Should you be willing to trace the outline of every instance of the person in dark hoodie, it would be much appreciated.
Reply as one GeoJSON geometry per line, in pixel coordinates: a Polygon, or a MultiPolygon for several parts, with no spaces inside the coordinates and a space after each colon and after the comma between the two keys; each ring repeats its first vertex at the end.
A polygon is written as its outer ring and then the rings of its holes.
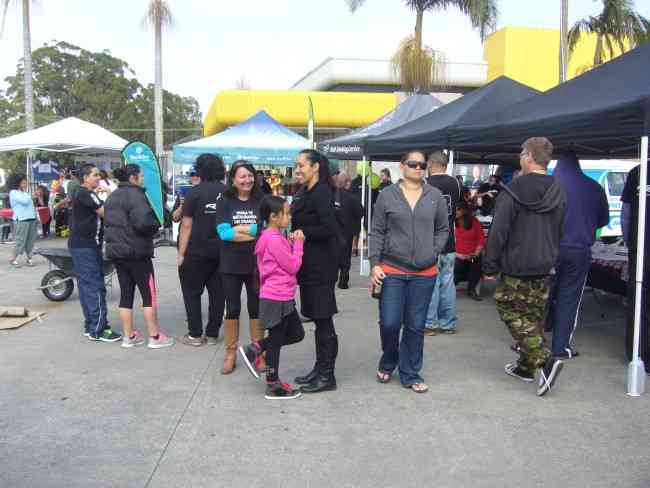
{"type": "Polygon", "coordinates": [[[380,332],[382,352],[376,375],[378,383],[388,383],[397,367],[402,385],[417,393],[423,393],[429,390],[420,373],[422,367],[425,321],[438,273],[438,256],[444,250],[449,238],[448,206],[440,190],[425,183],[424,178],[428,166],[425,154],[417,149],[405,154],[400,161],[403,179],[380,192],[373,218],[369,244],[369,256],[372,268],[371,279],[374,295],[381,289],[379,298],[380,332]]]}
{"type": "Polygon", "coordinates": [[[552,352],[555,357],[569,359],[578,355],[572,343],[578,320],[578,313],[584,289],[592,260],[591,249],[595,241],[597,230],[609,223],[609,205],[605,191],[596,181],[586,176],[582,171],[578,160],[575,154],[570,153],[561,156],[554,171],[554,176],[565,191],[567,198],[567,208],[564,223],[564,234],[560,244],[549,304],[548,321],[553,331],[552,352]]]}
{"type": "Polygon", "coordinates": [[[133,309],[135,289],[137,287],[142,298],[143,312],[149,335],[148,347],[154,349],[169,347],[174,344],[174,340],[162,332],[159,327],[156,310],[157,305],[155,280],[152,259],[154,255],[153,238],[158,231],[159,224],[147,200],[143,186],[144,176],[140,167],[134,164],[128,164],[124,167],[114,170],[114,176],[119,180],[119,186],[108,198],[104,207],[105,240],[106,244],[106,257],[114,262],[120,286],[120,295],[119,312],[123,328],[122,347],[129,348],[144,344],[144,338],[133,326],[133,309]]]}
{"type": "Polygon", "coordinates": [[[549,276],[557,260],[566,210],[566,195],[558,181],[546,173],[552,155],[553,147],[549,139],[537,137],[525,140],[520,157],[522,175],[505,187],[497,199],[494,218],[490,231],[482,269],[486,280],[494,280],[499,272],[502,276],[495,293],[495,299],[499,313],[519,347],[519,359],[517,363],[506,364],[504,372],[525,382],[533,382],[536,370],[540,369],[537,393],[541,397],[550,390],[562,368],[562,361],[552,356],[545,343],[542,322],[549,295],[549,276]]]}

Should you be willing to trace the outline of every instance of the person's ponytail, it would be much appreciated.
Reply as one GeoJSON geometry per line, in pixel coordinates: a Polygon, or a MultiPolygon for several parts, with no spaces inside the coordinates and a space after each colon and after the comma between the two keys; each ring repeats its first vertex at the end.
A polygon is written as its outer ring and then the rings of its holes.
{"type": "Polygon", "coordinates": [[[141,173],[141,169],[138,165],[132,164],[128,164],[123,167],[116,168],[113,172],[113,176],[120,182],[124,183],[128,182],[131,176],[136,176],[141,173]]]}

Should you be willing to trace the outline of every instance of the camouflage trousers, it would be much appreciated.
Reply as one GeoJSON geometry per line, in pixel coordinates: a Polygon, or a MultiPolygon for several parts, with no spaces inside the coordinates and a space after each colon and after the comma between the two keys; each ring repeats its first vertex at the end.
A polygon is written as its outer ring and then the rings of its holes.
{"type": "Polygon", "coordinates": [[[543,332],[543,321],[550,290],[548,278],[529,280],[524,280],[510,276],[503,276],[495,291],[495,299],[500,316],[507,326],[513,338],[520,346],[520,357],[517,365],[524,371],[534,373],[536,369],[541,367],[551,354],[545,343],[543,332]]]}

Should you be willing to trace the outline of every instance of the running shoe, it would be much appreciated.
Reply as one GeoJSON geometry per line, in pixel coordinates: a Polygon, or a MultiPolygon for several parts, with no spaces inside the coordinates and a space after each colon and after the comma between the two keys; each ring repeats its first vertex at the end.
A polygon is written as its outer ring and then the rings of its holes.
{"type": "Polygon", "coordinates": [[[505,365],[505,373],[508,375],[529,383],[534,381],[534,374],[523,370],[515,363],[510,363],[505,365]]]}
{"type": "Polygon", "coordinates": [[[579,356],[579,352],[575,349],[571,347],[567,347],[564,351],[557,355],[554,355],[555,358],[562,359],[571,359],[575,358],[579,356]]]}
{"type": "Polygon", "coordinates": [[[556,358],[551,357],[546,362],[542,368],[540,368],[540,372],[537,393],[538,396],[543,396],[550,391],[563,367],[563,362],[556,358]]]}
{"type": "Polygon", "coordinates": [[[188,334],[186,334],[180,339],[183,344],[195,347],[199,347],[203,345],[204,343],[202,337],[194,337],[188,334]]]}
{"type": "Polygon", "coordinates": [[[111,342],[115,342],[119,341],[122,337],[121,335],[112,331],[111,329],[107,328],[100,334],[102,335],[97,336],[90,334],[88,338],[92,341],[111,342]]]}
{"type": "Polygon", "coordinates": [[[300,391],[294,389],[290,384],[278,381],[267,383],[265,395],[265,399],[272,400],[286,400],[295,399],[301,397],[302,395],[300,391]]]}
{"type": "Polygon", "coordinates": [[[260,373],[262,369],[261,363],[263,358],[261,348],[258,343],[252,343],[248,345],[239,347],[239,352],[244,362],[252,376],[257,379],[260,379],[260,373]]]}
{"type": "Polygon", "coordinates": [[[157,340],[156,338],[150,336],[148,344],[148,348],[155,349],[164,348],[173,346],[175,342],[173,338],[168,336],[161,331],[159,331],[157,340]]]}
{"type": "Polygon", "coordinates": [[[134,330],[132,336],[128,338],[125,334],[122,338],[122,342],[121,347],[126,348],[130,348],[135,347],[141,345],[145,343],[145,339],[139,331],[134,330]]]}

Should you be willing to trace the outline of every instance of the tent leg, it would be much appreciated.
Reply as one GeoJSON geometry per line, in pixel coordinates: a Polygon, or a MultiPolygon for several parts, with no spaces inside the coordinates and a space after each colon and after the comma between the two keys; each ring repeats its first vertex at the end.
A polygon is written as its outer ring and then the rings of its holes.
{"type": "Polygon", "coordinates": [[[639,354],[640,344],[641,312],[643,296],[643,286],[645,227],[646,206],[647,192],[648,136],[644,136],[641,140],[639,202],[637,244],[636,280],[635,287],[634,332],[633,357],[628,367],[627,382],[627,395],[637,397],[643,394],[645,390],[645,379],[646,375],[644,363],[639,354]]]}
{"type": "MultiPolygon", "coordinates": [[[[362,223],[362,237],[359,244],[361,248],[359,255],[360,255],[360,276],[370,276],[370,265],[368,257],[364,254],[364,236],[368,236],[369,232],[364,232],[364,226],[362,223]]],[[[362,187],[362,206],[366,206],[366,166],[367,160],[365,156],[363,158],[362,187]]],[[[363,220],[367,221],[368,225],[368,231],[370,230],[370,219],[366,220],[365,215],[363,220]]],[[[368,208],[370,208],[370,201],[368,201],[368,208]]]]}
{"type": "Polygon", "coordinates": [[[455,154],[453,150],[449,150],[449,161],[447,169],[447,173],[449,176],[453,176],[455,154]]]}

